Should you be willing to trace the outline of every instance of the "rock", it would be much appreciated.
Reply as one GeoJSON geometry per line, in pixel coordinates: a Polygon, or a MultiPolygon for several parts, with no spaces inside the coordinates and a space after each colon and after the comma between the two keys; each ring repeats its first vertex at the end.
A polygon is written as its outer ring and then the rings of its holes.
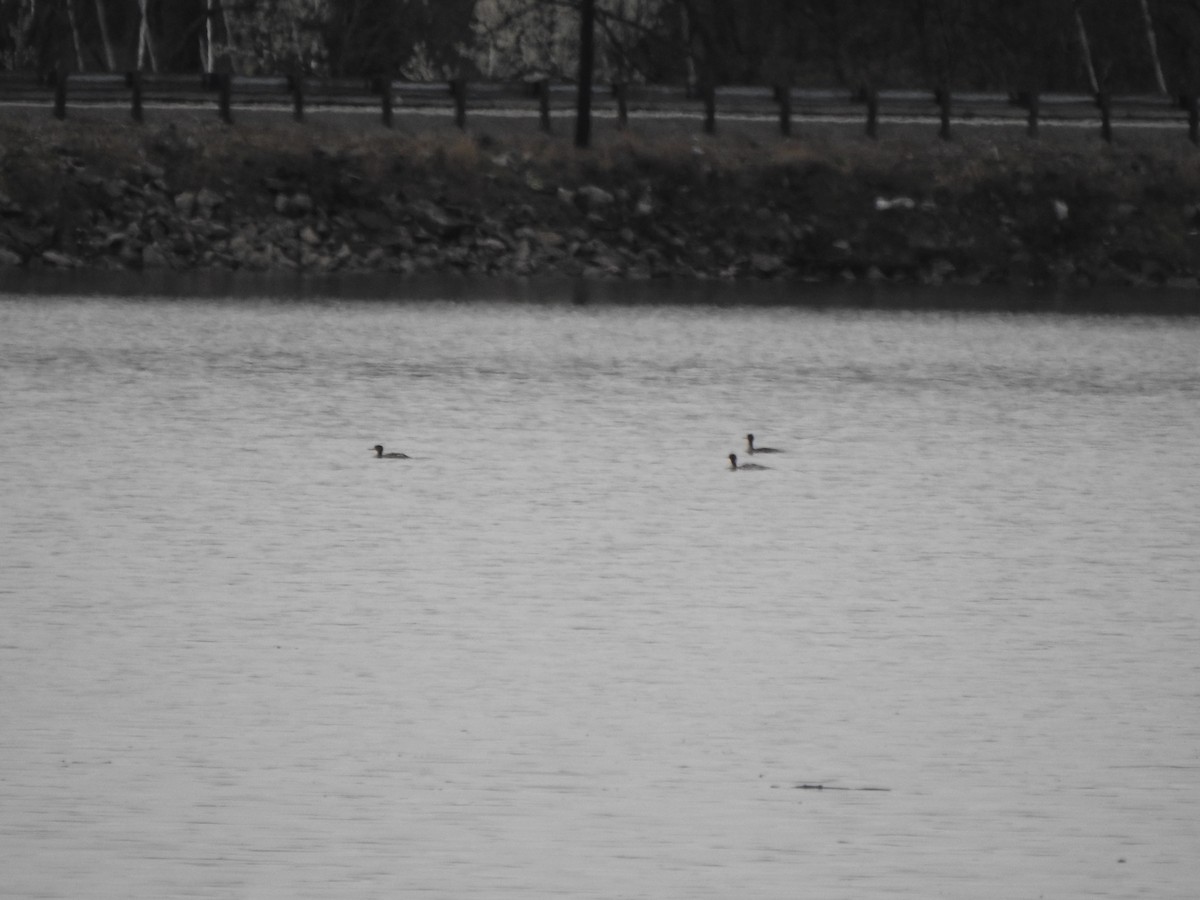
{"type": "Polygon", "coordinates": [[[156,244],[149,244],[141,249],[141,264],[143,268],[152,269],[170,268],[170,260],[165,251],[156,244]]]}
{"type": "Polygon", "coordinates": [[[605,207],[611,205],[615,202],[615,196],[606,190],[594,185],[588,185],[580,188],[576,193],[576,196],[584,201],[589,208],[605,207]]]}
{"type": "Polygon", "coordinates": [[[198,207],[203,211],[205,215],[211,215],[213,211],[224,203],[224,198],[216,192],[206,187],[201,189],[196,195],[195,200],[198,207]]]}
{"type": "Polygon", "coordinates": [[[51,250],[46,250],[41,255],[41,259],[45,262],[53,266],[61,268],[74,268],[80,266],[82,262],[75,257],[59,251],[51,250]]]}
{"type": "Polygon", "coordinates": [[[750,267],[753,273],[761,277],[768,277],[776,274],[784,268],[784,262],[779,256],[771,254],[756,253],[751,256],[750,267]]]}
{"type": "Polygon", "coordinates": [[[312,227],[307,225],[302,228],[299,236],[301,241],[308,246],[318,246],[321,242],[321,238],[312,227]]]}
{"type": "Polygon", "coordinates": [[[422,225],[435,235],[444,239],[455,237],[465,229],[465,223],[432,201],[425,200],[414,203],[410,206],[410,212],[418,221],[422,225]]]}
{"type": "Polygon", "coordinates": [[[282,194],[276,195],[274,206],[275,210],[278,214],[293,217],[300,217],[312,211],[314,207],[312,197],[306,193],[298,192],[292,195],[282,194]]]}
{"type": "Polygon", "coordinates": [[[1056,219],[1060,222],[1065,222],[1069,217],[1069,208],[1067,203],[1057,199],[1053,201],[1053,208],[1056,219]]]}
{"type": "Polygon", "coordinates": [[[561,187],[557,188],[557,197],[559,201],[565,204],[575,206],[576,193],[568,189],[561,187]]]}
{"type": "Polygon", "coordinates": [[[911,198],[902,196],[900,197],[891,198],[877,197],[875,200],[875,209],[878,211],[886,211],[895,209],[906,210],[911,210],[916,208],[916,202],[911,198]]]}
{"type": "Polygon", "coordinates": [[[389,230],[392,226],[392,220],[386,215],[373,209],[360,209],[354,211],[353,217],[356,223],[366,231],[371,232],[380,232],[389,230]]]}
{"type": "Polygon", "coordinates": [[[494,254],[506,252],[508,248],[505,242],[497,238],[482,238],[476,241],[476,248],[482,251],[494,254]]]}
{"type": "Polygon", "coordinates": [[[196,206],[196,196],[193,192],[187,191],[176,195],[174,199],[174,204],[177,211],[180,215],[186,218],[192,217],[196,206]]]}
{"type": "Polygon", "coordinates": [[[957,270],[955,265],[947,259],[939,257],[932,260],[929,265],[928,282],[932,284],[940,284],[944,282],[946,278],[953,275],[957,270]]]}
{"type": "Polygon", "coordinates": [[[13,251],[7,248],[0,247],[0,266],[8,268],[20,266],[23,262],[22,257],[13,251]]]}
{"type": "Polygon", "coordinates": [[[6,233],[8,237],[8,243],[18,249],[28,252],[39,252],[53,237],[54,229],[49,225],[37,226],[26,226],[18,222],[11,222],[4,225],[0,230],[0,234],[6,233]]]}

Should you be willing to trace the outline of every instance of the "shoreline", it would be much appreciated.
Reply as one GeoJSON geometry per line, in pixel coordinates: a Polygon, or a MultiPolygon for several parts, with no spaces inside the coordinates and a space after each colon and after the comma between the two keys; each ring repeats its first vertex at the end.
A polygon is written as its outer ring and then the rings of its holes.
{"type": "Polygon", "coordinates": [[[254,303],[368,304],[375,303],[488,303],[628,307],[793,308],[815,310],[862,310],[1023,315],[1030,314],[1179,317],[1200,317],[1200,292],[1170,288],[1148,290],[1109,286],[1088,289],[1045,287],[1015,288],[999,285],[794,284],[785,282],[669,281],[633,282],[547,276],[512,278],[433,275],[398,278],[387,273],[339,273],[319,275],[291,272],[205,271],[136,271],[75,269],[6,273],[0,285],[0,301],[33,297],[49,302],[59,298],[155,302],[254,303]]]}
{"type": "Polygon", "coordinates": [[[152,281],[174,275],[217,281],[226,276],[296,277],[298,283],[383,277],[411,287],[425,279],[522,284],[529,281],[621,286],[610,294],[649,286],[760,285],[793,294],[862,286],[901,295],[908,288],[1014,289],[1065,296],[1110,288],[1150,299],[1160,294],[1186,295],[1200,286],[1200,162],[1184,140],[1105,146],[1097,142],[1036,142],[1014,136],[976,135],[947,142],[901,135],[874,142],[830,129],[812,129],[801,139],[764,141],[736,132],[703,137],[681,127],[654,135],[608,133],[591,151],[577,152],[561,137],[505,132],[503,124],[469,133],[433,127],[418,134],[265,122],[236,128],[185,118],[152,127],[100,119],[59,122],[17,116],[0,120],[0,270],[8,285],[66,273],[123,273],[152,281]]]}

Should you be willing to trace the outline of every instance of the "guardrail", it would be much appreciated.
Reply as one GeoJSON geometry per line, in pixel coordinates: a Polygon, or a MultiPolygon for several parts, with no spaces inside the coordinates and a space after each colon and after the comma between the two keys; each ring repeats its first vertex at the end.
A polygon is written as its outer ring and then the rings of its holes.
{"type": "MultiPolygon", "coordinates": [[[[1034,136],[1042,123],[1095,126],[1103,140],[1112,141],[1113,124],[1187,128],[1190,141],[1200,145],[1200,121],[1196,96],[1169,99],[1158,95],[957,93],[903,89],[853,93],[847,90],[751,86],[716,86],[685,89],[677,86],[612,84],[594,89],[591,109],[615,117],[619,127],[627,127],[631,112],[641,118],[692,116],[702,119],[706,131],[716,131],[718,111],[725,120],[777,119],[781,135],[791,134],[793,120],[864,122],[867,134],[876,137],[880,121],[940,121],[940,137],[949,138],[954,123],[991,122],[1024,126],[1034,136]]],[[[532,114],[536,109],[541,129],[549,131],[554,113],[574,111],[576,86],[547,80],[523,82],[470,82],[461,79],[443,83],[394,80],[328,79],[273,76],[122,74],[74,74],[42,81],[26,73],[0,73],[0,104],[52,107],[55,117],[65,118],[70,108],[128,105],[133,120],[143,122],[147,103],[165,109],[215,107],[222,120],[233,123],[233,110],[290,106],[294,120],[303,121],[307,111],[335,108],[378,112],[382,125],[392,127],[395,108],[444,113],[465,128],[468,112],[532,114]]]]}

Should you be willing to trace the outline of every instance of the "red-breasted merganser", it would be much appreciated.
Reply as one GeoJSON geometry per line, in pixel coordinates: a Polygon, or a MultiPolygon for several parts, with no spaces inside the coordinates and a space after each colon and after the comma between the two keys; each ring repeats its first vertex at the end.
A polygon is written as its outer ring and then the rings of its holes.
{"type": "Polygon", "coordinates": [[[781,450],[776,448],[766,447],[754,447],[754,434],[747,434],[746,439],[748,447],[748,452],[751,456],[757,453],[773,453],[784,452],[781,450]]]}
{"type": "Polygon", "coordinates": [[[739,465],[736,454],[731,453],[728,457],[730,464],[730,469],[734,471],[749,470],[766,470],[768,467],[754,463],[747,463],[739,465]]]}
{"type": "Polygon", "coordinates": [[[376,445],[371,449],[375,452],[376,458],[387,459],[408,459],[412,458],[403,453],[398,453],[394,452],[390,453],[384,453],[384,447],[381,445],[376,445]]]}

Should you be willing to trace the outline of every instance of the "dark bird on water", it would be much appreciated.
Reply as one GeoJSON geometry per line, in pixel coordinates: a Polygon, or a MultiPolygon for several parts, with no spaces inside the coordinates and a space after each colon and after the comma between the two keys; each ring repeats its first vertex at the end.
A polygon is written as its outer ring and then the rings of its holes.
{"type": "Polygon", "coordinates": [[[393,453],[384,453],[384,446],[376,444],[372,449],[374,451],[376,458],[387,459],[409,459],[412,458],[403,453],[391,452],[393,453]]]}
{"type": "Polygon", "coordinates": [[[736,454],[732,453],[728,457],[730,464],[730,469],[734,471],[753,470],[763,470],[769,468],[755,463],[745,463],[739,465],[736,454]]]}
{"type": "Polygon", "coordinates": [[[782,450],[770,447],[754,447],[754,434],[747,434],[746,437],[748,452],[751,456],[757,453],[774,453],[783,452],[782,450]]]}

